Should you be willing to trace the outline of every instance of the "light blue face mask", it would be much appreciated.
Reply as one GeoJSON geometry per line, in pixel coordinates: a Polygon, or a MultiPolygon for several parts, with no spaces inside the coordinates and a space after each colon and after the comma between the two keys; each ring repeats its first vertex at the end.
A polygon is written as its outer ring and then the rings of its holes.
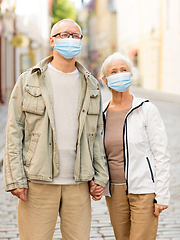
{"type": "Polygon", "coordinates": [[[118,92],[125,92],[130,86],[132,81],[131,74],[130,72],[122,72],[124,73],[119,73],[112,75],[108,77],[106,77],[108,81],[108,87],[113,89],[118,92]]]}
{"type": "Polygon", "coordinates": [[[77,55],[78,55],[81,50],[81,40],[79,39],[67,38],[63,38],[65,39],[55,39],[55,44],[54,49],[58,51],[63,57],[67,59],[71,59],[77,55]]]}

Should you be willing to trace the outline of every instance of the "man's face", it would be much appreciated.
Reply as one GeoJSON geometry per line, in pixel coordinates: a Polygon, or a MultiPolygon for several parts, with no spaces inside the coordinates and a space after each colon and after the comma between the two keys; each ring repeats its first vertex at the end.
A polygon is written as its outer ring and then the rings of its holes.
{"type": "MultiPolygon", "coordinates": [[[[52,36],[53,36],[59,33],[74,33],[81,34],[81,32],[79,26],[76,24],[75,23],[66,21],[67,22],[62,22],[59,24],[57,26],[54,30],[52,34],[52,36]]],[[[54,37],[50,37],[50,43],[53,48],[54,48],[55,43],[55,39],[59,39],[61,37],[58,35],[54,37]]],[[[69,36],[72,37],[72,35],[69,36]]]]}

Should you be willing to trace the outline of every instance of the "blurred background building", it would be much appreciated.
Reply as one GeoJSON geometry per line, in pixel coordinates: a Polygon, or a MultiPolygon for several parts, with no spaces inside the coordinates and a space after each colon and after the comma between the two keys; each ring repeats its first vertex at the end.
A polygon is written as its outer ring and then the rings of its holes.
{"type": "Polygon", "coordinates": [[[13,87],[20,73],[26,70],[32,66],[37,62],[48,55],[49,47],[49,37],[50,27],[51,21],[50,21],[52,1],[46,0],[1,0],[0,25],[0,93],[0,102],[7,102],[13,87]]]}
{"type": "Polygon", "coordinates": [[[77,0],[0,0],[0,103],[7,103],[11,92],[16,81],[20,73],[28,69],[42,59],[50,54],[49,36],[51,27],[55,22],[64,18],[71,18],[79,23],[83,31],[82,50],[77,59],[99,79],[100,73],[100,68],[104,60],[112,53],[119,51],[128,56],[133,62],[136,69],[133,80],[133,84],[148,89],[172,93],[180,95],[180,0],[77,0]]]}
{"type": "Polygon", "coordinates": [[[117,0],[116,3],[118,27],[117,26],[118,46],[118,50],[128,55],[133,61],[139,72],[139,84],[148,89],[159,90],[172,93],[180,94],[180,40],[180,0],[135,0],[133,1],[117,0]]]}
{"type": "Polygon", "coordinates": [[[180,94],[180,0],[121,0],[90,0],[86,3],[82,0],[81,8],[79,11],[78,18],[82,25],[85,38],[83,42],[83,50],[81,55],[81,59],[89,70],[97,76],[101,65],[105,58],[114,52],[119,51],[128,56],[133,62],[135,67],[134,84],[152,90],[158,90],[169,93],[180,94]]]}
{"type": "Polygon", "coordinates": [[[82,45],[82,51],[80,54],[79,58],[88,69],[97,77],[98,77],[101,66],[106,57],[113,53],[117,50],[117,23],[115,5],[115,0],[108,1],[110,0],[92,0],[85,4],[84,5],[82,0],[82,9],[79,11],[78,18],[79,21],[82,26],[83,32],[84,37],[82,45]]]}

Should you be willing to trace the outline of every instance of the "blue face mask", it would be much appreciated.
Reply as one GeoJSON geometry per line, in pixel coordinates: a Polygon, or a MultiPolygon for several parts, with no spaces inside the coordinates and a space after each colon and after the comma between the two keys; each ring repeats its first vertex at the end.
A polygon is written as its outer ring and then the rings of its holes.
{"type": "Polygon", "coordinates": [[[130,86],[132,81],[131,74],[130,72],[126,72],[122,73],[119,73],[112,75],[108,77],[106,77],[108,81],[108,87],[113,89],[118,92],[125,92],[130,86]]]}
{"type": "Polygon", "coordinates": [[[81,50],[81,40],[79,39],[67,38],[63,38],[65,39],[55,39],[55,44],[54,49],[58,51],[63,57],[67,59],[71,59],[77,55],[78,55],[81,50]]]}

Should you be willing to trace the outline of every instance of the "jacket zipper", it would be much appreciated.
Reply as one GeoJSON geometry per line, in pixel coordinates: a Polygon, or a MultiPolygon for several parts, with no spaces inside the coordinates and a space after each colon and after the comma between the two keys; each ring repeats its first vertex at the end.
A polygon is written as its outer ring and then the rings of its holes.
{"type": "Polygon", "coordinates": [[[150,171],[151,175],[152,181],[155,182],[153,173],[150,162],[148,157],[146,157],[150,171]]]}

